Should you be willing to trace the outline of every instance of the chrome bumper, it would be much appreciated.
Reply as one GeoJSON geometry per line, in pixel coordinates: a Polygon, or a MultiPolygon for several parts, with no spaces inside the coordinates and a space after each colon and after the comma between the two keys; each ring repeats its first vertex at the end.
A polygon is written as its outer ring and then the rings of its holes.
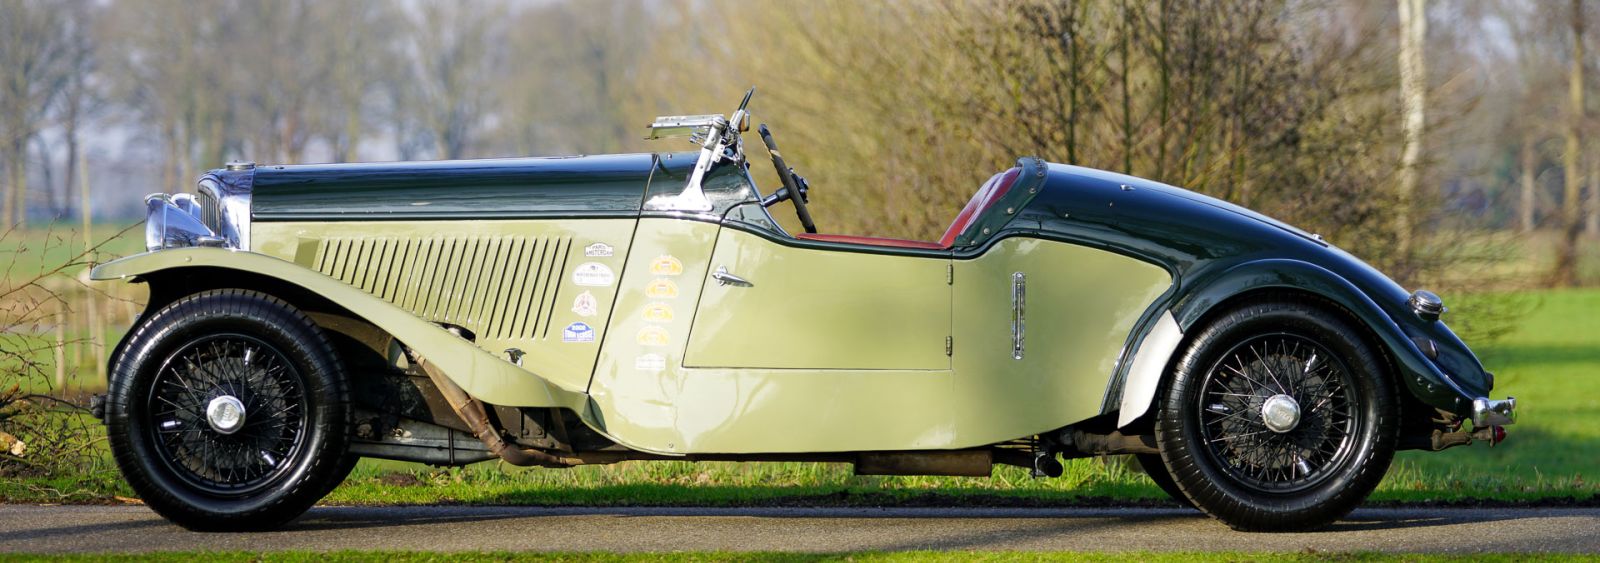
{"type": "Polygon", "coordinates": [[[1513,396],[1503,400],[1492,400],[1482,396],[1473,401],[1473,408],[1472,419],[1474,426],[1480,428],[1513,424],[1515,420],[1514,410],[1517,402],[1513,396]]]}

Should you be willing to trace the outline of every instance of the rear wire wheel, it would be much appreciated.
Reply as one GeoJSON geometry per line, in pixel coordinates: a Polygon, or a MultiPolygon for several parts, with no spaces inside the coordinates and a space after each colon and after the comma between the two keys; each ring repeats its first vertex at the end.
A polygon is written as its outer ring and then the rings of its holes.
{"type": "Polygon", "coordinates": [[[1397,393],[1376,350],[1362,338],[1358,328],[1313,300],[1280,297],[1232,309],[1198,331],[1176,363],[1162,396],[1155,432],[1163,461],[1176,487],[1199,508],[1238,530],[1295,531],[1322,527],[1346,515],[1378,485],[1393,458],[1397,429],[1397,393]]]}

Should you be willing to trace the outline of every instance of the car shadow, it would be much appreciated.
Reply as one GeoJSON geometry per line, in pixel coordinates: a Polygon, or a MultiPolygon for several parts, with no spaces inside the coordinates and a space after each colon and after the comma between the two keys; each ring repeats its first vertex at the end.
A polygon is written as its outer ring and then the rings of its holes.
{"type": "MultiPolygon", "coordinates": [[[[1215,528],[1206,533],[1241,534],[1195,510],[1176,508],[1029,508],[893,507],[680,507],[655,506],[615,507],[545,506],[421,506],[343,507],[317,507],[285,528],[284,532],[398,527],[487,522],[512,519],[575,516],[604,516],[618,518],[724,517],[737,518],[815,519],[859,520],[866,519],[922,520],[959,519],[1008,519],[1028,522],[1016,530],[994,531],[967,537],[949,537],[925,548],[954,549],[988,544],[1055,531],[1082,534],[1100,529],[1146,525],[1161,527],[1177,524],[1215,528]]],[[[1484,508],[1380,508],[1362,508],[1345,519],[1309,534],[1332,534],[1498,522],[1541,516],[1537,510],[1484,508]]]]}

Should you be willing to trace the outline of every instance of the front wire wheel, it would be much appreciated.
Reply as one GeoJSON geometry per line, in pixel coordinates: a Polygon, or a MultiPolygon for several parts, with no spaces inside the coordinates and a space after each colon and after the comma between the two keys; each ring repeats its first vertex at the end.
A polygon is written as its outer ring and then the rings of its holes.
{"type": "Polygon", "coordinates": [[[194,530],[225,531],[272,529],[301,514],[342,480],[354,460],[347,453],[350,412],[348,384],[332,345],[308,317],[285,302],[263,294],[242,290],[214,290],[185,297],[155,312],[135,328],[113,364],[107,408],[108,434],[113,456],[130,485],[146,505],[175,523],[194,530]]]}
{"type": "Polygon", "coordinates": [[[1322,527],[1347,514],[1377,486],[1393,457],[1397,418],[1396,393],[1378,354],[1349,322],[1310,299],[1281,298],[1235,308],[1199,330],[1177,362],[1163,393],[1156,428],[1161,457],[1175,484],[1197,507],[1239,530],[1294,531],[1322,527]]]}
{"type": "Polygon", "coordinates": [[[160,458],[174,474],[196,489],[220,497],[245,495],[263,487],[289,467],[288,463],[303,446],[307,403],[300,374],[279,350],[257,338],[241,334],[206,335],[181,347],[166,360],[157,373],[145,406],[155,423],[147,427],[160,458]]]}

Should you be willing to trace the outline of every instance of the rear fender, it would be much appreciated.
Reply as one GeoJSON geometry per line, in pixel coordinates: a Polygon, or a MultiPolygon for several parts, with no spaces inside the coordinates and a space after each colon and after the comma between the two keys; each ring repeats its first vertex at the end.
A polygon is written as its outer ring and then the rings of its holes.
{"type": "MultiPolygon", "coordinates": [[[[1322,267],[1302,261],[1287,259],[1265,259],[1236,265],[1182,292],[1169,311],[1172,322],[1161,339],[1146,335],[1136,351],[1120,399],[1119,427],[1146,415],[1159,388],[1159,378],[1164,378],[1170,370],[1171,362],[1188,338],[1172,338],[1173,334],[1188,335],[1211,314],[1239,299],[1265,291],[1281,290],[1314,295],[1332,302],[1353,317],[1392,360],[1396,376],[1414,396],[1431,406],[1460,414],[1470,414],[1472,397],[1427,358],[1391,316],[1365,292],[1344,278],[1322,267]],[[1136,369],[1158,363],[1162,369],[1136,369]]],[[[1151,329],[1152,336],[1162,333],[1158,326],[1151,329]]]]}

